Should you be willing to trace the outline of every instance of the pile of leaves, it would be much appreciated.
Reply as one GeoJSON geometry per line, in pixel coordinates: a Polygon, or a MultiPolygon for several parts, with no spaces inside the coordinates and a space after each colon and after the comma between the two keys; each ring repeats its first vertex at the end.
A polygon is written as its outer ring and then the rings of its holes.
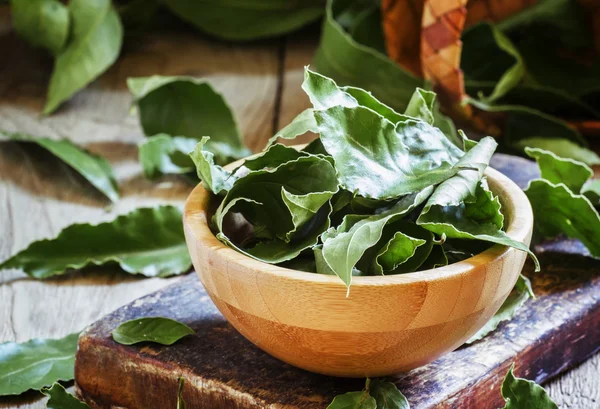
{"type": "Polygon", "coordinates": [[[208,137],[197,146],[191,156],[205,187],[223,198],[213,218],[213,225],[219,239],[247,255],[261,261],[324,274],[336,274],[349,288],[353,276],[406,273],[446,265],[481,252],[489,242],[507,245],[532,254],[525,244],[512,240],[503,230],[504,219],[498,197],[489,189],[484,172],[496,147],[495,139],[487,137],[476,143],[464,137],[461,149],[434,125],[433,107],[435,94],[421,89],[416,90],[405,112],[401,115],[360,88],[340,87],[331,79],[305,68],[304,88],[314,108],[304,112],[276,136],[288,139],[307,131],[317,132],[320,137],[300,151],[274,142],[260,154],[244,161],[238,168],[230,171],[214,164],[212,152],[203,149],[208,137]],[[245,222],[233,220],[234,216],[242,215],[245,222]],[[252,232],[244,235],[235,234],[243,230],[252,232]]]}
{"type": "Polygon", "coordinates": [[[400,111],[405,108],[414,87],[455,88],[457,100],[446,101],[443,108],[457,119],[489,134],[502,138],[503,148],[523,152],[525,146],[538,147],[591,165],[600,164],[600,158],[588,148],[582,133],[600,130],[600,75],[600,39],[594,31],[600,10],[590,2],[565,0],[550,0],[537,2],[529,6],[527,2],[516,4],[508,2],[496,4],[493,15],[480,15],[481,10],[487,10],[483,1],[470,1],[466,9],[434,10],[428,2],[415,2],[414,7],[402,0],[385,0],[382,6],[374,2],[346,0],[329,0],[321,40],[314,62],[318,71],[344,84],[357,86],[370,90],[379,99],[400,111]],[[447,67],[448,79],[431,77],[432,84],[426,81],[423,43],[438,49],[444,61],[438,63],[447,67]],[[448,30],[434,31],[433,22],[428,33],[423,27],[428,19],[447,23],[448,30]],[[467,20],[464,30],[452,29],[451,18],[459,19],[456,14],[467,20]],[[464,74],[464,87],[458,76],[464,74]]]}

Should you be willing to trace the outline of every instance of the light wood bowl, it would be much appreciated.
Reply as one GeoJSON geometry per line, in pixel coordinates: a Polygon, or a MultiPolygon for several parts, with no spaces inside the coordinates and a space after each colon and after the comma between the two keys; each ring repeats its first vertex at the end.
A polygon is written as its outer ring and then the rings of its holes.
{"type": "MultiPolygon", "coordinates": [[[[382,376],[406,371],[429,363],[460,346],[489,320],[508,296],[522,269],[526,256],[524,252],[496,244],[482,253],[466,260],[440,268],[401,275],[354,277],[348,298],[345,286],[338,277],[292,270],[254,260],[225,245],[217,239],[209,227],[211,194],[199,184],[188,197],[184,212],[184,226],[187,243],[196,272],[210,297],[227,320],[247,339],[276,358],[306,370],[328,375],[350,377],[382,376]]],[[[530,244],[533,221],[532,209],[526,196],[510,179],[489,167],[486,172],[491,190],[498,195],[503,206],[508,235],[513,239],[530,244]]]]}

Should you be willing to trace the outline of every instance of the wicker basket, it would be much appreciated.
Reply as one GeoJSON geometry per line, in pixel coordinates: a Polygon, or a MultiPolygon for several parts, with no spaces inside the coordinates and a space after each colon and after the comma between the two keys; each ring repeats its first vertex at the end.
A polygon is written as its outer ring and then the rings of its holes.
{"type": "MultiPolygon", "coordinates": [[[[481,21],[497,22],[509,17],[536,3],[537,0],[384,0],[382,6],[383,22],[387,50],[390,57],[410,72],[431,82],[445,111],[460,122],[467,122],[479,130],[494,134],[500,133],[498,125],[502,120],[502,115],[484,113],[462,102],[466,95],[463,76],[460,66],[462,46],[460,39],[463,29],[481,21]]],[[[588,9],[593,30],[595,48],[600,53],[600,0],[577,0],[588,9]]],[[[583,134],[600,134],[600,121],[569,122],[583,134]]]]}

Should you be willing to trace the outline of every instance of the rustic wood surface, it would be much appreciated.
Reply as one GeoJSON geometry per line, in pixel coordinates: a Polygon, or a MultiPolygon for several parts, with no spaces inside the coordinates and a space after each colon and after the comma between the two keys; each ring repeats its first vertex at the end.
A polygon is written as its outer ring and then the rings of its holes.
{"type": "MultiPolygon", "coordinates": [[[[304,109],[309,103],[298,87],[302,80],[302,67],[310,62],[317,35],[312,32],[293,35],[284,40],[238,45],[209,40],[195,32],[153,32],[134,44],[129,43],[115,66],[51,117],[39,117],[53,61],[41,51],[31,49],[11,31],[5,5],[0,10],[0,128],[10,131],[22,131],[41,136],[65,136],[108,159],[115,170],[123,198],[109,210],[103,198],[63,164],[23,145],[0,142],[0,259],[5,259],[34,240],[54,236],[65,226],[74,222],[106,220],[136,207],[158,203],[182,203],[192,187],[178,178],[166,177],[155,183],[146,180],[137,161],[137,143],[144,138],[136,118],[129,115],[130,97],[125,86],[125,77],[158,74],[174,75],[183,74],[207,77],[228,99],[237,114],[247,142],[254,149],[260,149],[274,130],[304,109]]],[[[43,282],[32,280],[17,270],[0,271],[0,341],[25,341],[34,337],[59,337],[82,328],[123,304],[172,283],[177,279],[143,279],[127,275],[111,267],[99,267],[43,282]]],[[[600,354],[550,384],[547,389],[562,408],[596,408],[600,399],[600,354]]],[[[31,393],[17,398],[0,398],[0,408],[44,408],[44,402],[31,393]]]]}
{"type": "MultiPolygon", "coordinates": [[[[189,406],[216,409],[322,409],[336,394],[361,389],[362,379],[335,378],[313,374],[288,365],[259,350],[233,329],[210,301],[208,292],[194,276],[188,276],[176,284],[129,304],[92,325],[81,337],[76,362],[77,392],[96,409],[122,408],[143,409],[150,406],[169,407],[175,399],[177,381],[180,376],[187,382],[184,396],[189,406]],[[125,320],[154,315],[159,313],[189,324],[196,333],[169,347],[148,345],[132,346],[119,345],[110,338],[111,331],[125,320]]],[[[391,378],[406,395],[413,409],[487,409],[501,407],[500,384],[508,368],[515,361],[515,374],[541,382],[569,368],[599,349],[600,341],[600,262],[581,256],[585,251],[580,244],[565,239],[538,246],[542,261],[547,267],[542,273],[534,273],[531,262],[524,269],[532,281],[537,298],[527,303],[510,322],[501,324],[497,331],[480,341],[452,352],[430,364],[402,375],[391,378]]],[[[521,176],[536,165],[521,159],[508,161],[506,155],[498,155],[495,166],[508,165],[521,176]]],[[[577,407],[598,409],[598,401],[591,400],[577,407]]],[[[324,349],[331,343],[318,342],[318,331],[314,331],[317,343],[324,349]]],[[[246,319],[239,309],[233,322],[246,319]]],[[[295,328],[290,330],[294,337],[304,330],[295,328]]],[[[289,342],[284,342],[292,352],[296,347],[289,342]]],[[[375,345],[381,335],[369,338],[375,345]]],[[[340,336],[332,336],[327,340],[335,342],[340,336]]],[[[206,288],[214,292],[214,282],[206,288]]],[[[233,279],[230,288],[239,287],[233,279]]],[[[271,310],[278,306],[269,304],[271,310]]],[[[280,339],[289,334],[279,334],[280,339]]]]}

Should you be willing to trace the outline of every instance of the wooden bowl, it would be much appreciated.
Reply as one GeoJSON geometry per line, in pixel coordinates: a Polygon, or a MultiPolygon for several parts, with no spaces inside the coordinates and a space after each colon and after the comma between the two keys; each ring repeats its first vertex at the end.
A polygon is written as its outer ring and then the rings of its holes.
{"type": "MultiPolygon", "coordinates": [[[[511,291],[522,269],[526,256],[524,252],[498,244],[473,257],[445,267],[401,275],[354,277],[349,297],[346,297],[346,287],[338,277],[298,271],[267,264],[248,257],[225,245],[217,239],[209,227],[211,194],[199,184],[188,197],[184,212],[184,226],[187,243],[195,269],[208,294],[226,319],[247,339],[276,358],[309,371],[328,375],[349,377],[382,376],[406,371],[430,363],[443,354],[457,348],[482,327],[499,308],[511,291]]],[[[526,196],[510,179],[489,167],[486,172],[491,190],[501,198],[508,235],[515,240],[530,244],[533,222],[532,209],[526,196]]]]}

